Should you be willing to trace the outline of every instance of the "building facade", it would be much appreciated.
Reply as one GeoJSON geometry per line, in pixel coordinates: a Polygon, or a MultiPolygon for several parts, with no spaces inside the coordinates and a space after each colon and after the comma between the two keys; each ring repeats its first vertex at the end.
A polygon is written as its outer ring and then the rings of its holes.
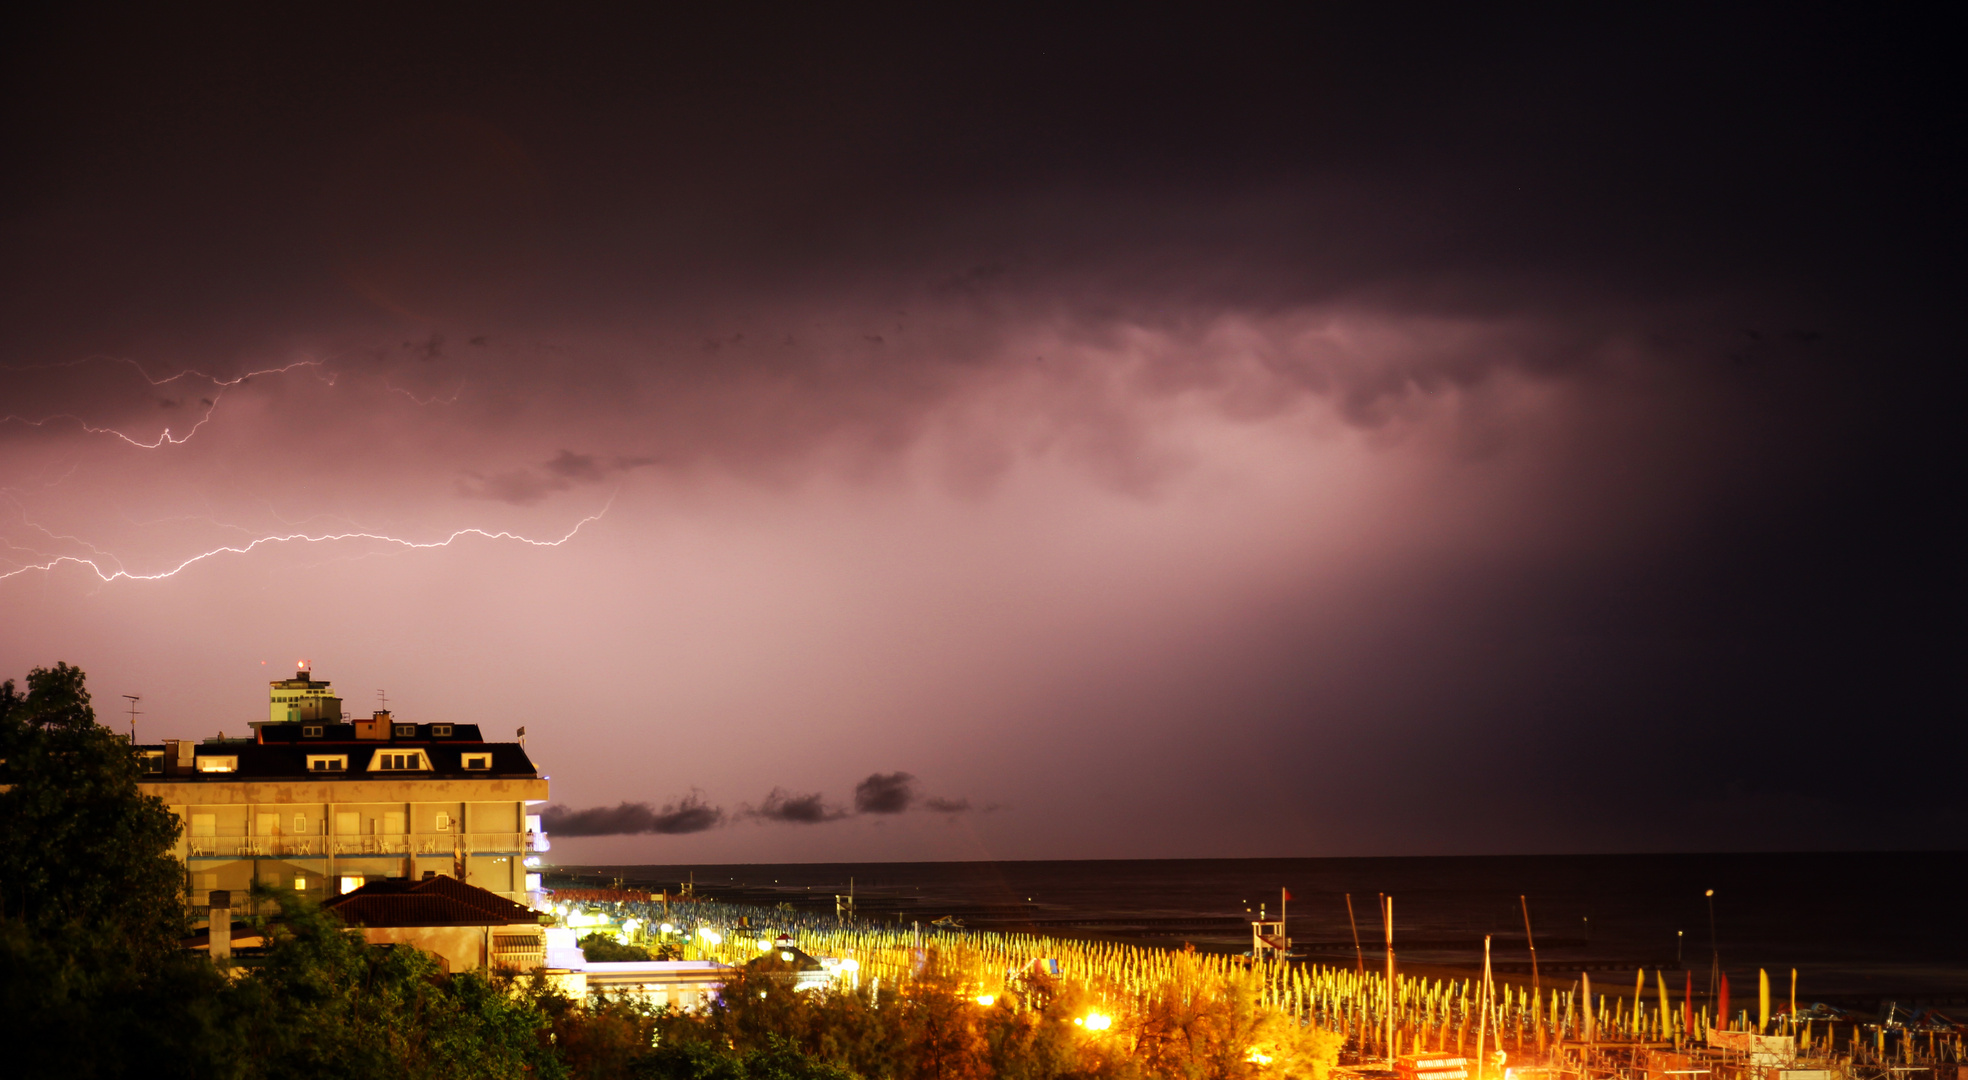
{"type": "Polygon", "coordinates": [[[319,901],[354,890],[369,881],[443,874],[520,903],[531,903],[539,881],[531,868],[547,843],[534,808],[548,798],[548,783],[518,742],[487,742],[474,724],[405,722],[385,711],[348,723],[327,683],[302,670],[295,678],[271,683],[270,721],[253,723],[250,737],[175,740],[137,748],[144,764],[143,792],[160,798],[185,826],[176,852],[185,866],[191,904],[204,907],[211,889],[246,890],[255,884],[293,888],[319,901]]]}

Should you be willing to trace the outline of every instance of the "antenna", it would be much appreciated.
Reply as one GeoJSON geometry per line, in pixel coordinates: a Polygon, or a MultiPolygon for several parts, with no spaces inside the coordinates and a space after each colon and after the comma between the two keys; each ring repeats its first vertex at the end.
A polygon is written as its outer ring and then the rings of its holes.
{"type": "Polygon", "coordinates": [[[379,688],[375,691],[382,711],[388,711],[388,706],[387,696],[385,690],[379,688]]]}
{"type": "Polygon", "coordinates": [[[122,696],[130,702],[129,708],[130,728],[130,739],[133,745],[136,740],[136,717],[141,714],[137,708],[137,704],[141,699],[141,695],[125,694],[122,696]]]}

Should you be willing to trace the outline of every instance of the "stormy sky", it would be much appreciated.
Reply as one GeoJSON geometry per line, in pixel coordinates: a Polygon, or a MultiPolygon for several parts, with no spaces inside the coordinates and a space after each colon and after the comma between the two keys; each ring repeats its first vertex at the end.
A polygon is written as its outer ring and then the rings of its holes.
{"type": "Polygon", "coordinates": [[[919,8],[581,14],[543,8],[52,10],[8,16],[0,315],[0,673],[65,660],[85,667],[104,711],[137,692],[145,740],[241,732],[299,657],[359,708],[516,731],[551,778],[564,860],[673,862],[1783,849],[1956,845],[1963,830],[1962,568],[1961,106],[1950,35],[1913,13],[1304,5],[1292,12],[1110,8],[1036,17],[919,8]]]}

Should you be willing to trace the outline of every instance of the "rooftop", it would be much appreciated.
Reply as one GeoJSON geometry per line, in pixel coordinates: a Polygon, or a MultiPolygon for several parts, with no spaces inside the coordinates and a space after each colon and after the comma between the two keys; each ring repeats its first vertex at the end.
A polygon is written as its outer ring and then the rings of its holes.
{"type": "Polygon", "coordinates": [[[375,880],[329,901],[323,906],[350,925],[380,928],[459,926],[539,925],[540,914],[489,891],[443,875],[434,875],[419,881],[404,879],[375,880]]]}

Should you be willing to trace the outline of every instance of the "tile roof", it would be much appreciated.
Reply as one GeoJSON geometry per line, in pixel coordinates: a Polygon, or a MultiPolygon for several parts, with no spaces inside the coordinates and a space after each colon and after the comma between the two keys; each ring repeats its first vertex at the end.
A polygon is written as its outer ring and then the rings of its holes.
{"type": "Polygon", "coordinates": [[[539,925],[539,913],[486,890],[441,874],[418,881],[391,879],[377,880],[330,900],[324,906],[349,924],[377,928],[455,926],[539,925]]]}

